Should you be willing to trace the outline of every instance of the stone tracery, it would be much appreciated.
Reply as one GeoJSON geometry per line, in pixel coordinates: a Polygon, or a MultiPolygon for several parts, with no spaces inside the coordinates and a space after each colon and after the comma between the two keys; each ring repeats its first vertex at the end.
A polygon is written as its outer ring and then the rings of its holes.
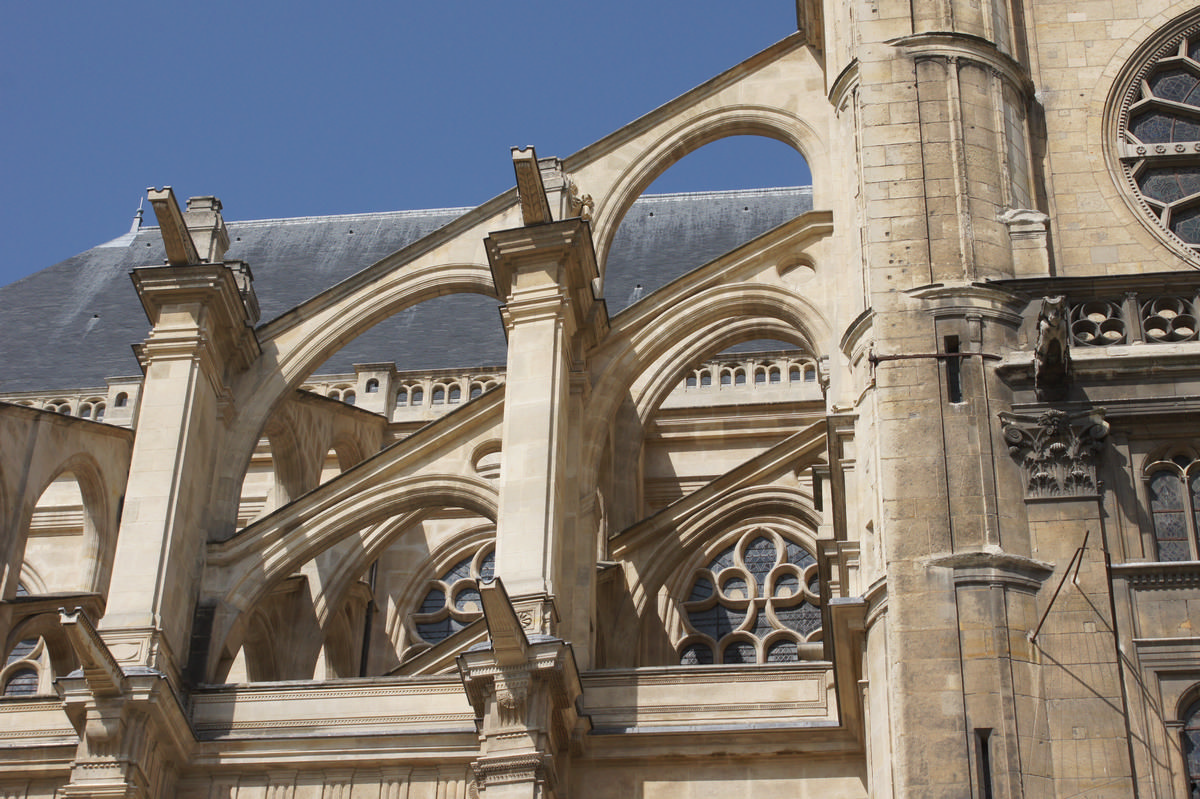
{"type": "Polygon", "coordinates": [[[815,558],[794,540],[770,526],[755,525],[741,531],[709,561],[692,572],[679,598],[682,608],[683,635],[676,644],[681,665],[769,663],[797,662],[812,652],[804,644],[821,641],[820,582],[815,558]]]}

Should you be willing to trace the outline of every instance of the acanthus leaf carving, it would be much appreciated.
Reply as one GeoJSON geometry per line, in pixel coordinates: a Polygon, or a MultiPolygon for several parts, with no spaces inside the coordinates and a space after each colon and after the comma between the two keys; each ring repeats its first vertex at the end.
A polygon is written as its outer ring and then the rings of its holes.
{"type": "Polygon", "coordinates": [[[1005,439],[1011,455],[1020,461],[1028,499],[1093,496],[1100,492],[1096,466],[1098,455],[1109,432],[1109,424],[1104,420],[1105,411],[1099,408],[1073,414],[1053,408],[1037,416],[999,413],[1005,439]]]}

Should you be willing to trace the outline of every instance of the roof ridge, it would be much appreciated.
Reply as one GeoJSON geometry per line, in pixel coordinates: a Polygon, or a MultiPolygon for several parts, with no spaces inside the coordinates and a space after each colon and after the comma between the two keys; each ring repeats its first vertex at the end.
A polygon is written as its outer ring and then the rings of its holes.
{"type": "MultiPolygon", "coordinates": [[[[296,224],[319,221],[347,220],[385,217],[412,217],[453,214],[460,215],[472,210],[476,206],[460,206],[456,207],[363,212],[344,214],[333,214],[241,220],[227,219],[226,223],[230,226],[296,224]]],[[[635,202],[668,200],[680,198],[701,199],[739,196],[744,197],[757,197],[779,194],[811,193],[813,187],[809,186],[801,186],[671,192],[641,195],[635,202]]],[[[157,225],[145,225],[138,232],[158,229],[157,225]]]]}
{"type": "Polygon", "coordinates": [[[643,194],[634,202],[666,200],[677,198],[683,198],[712,199],[724,197],[759,197],[773,195],[796,194],[812,194],[812,185],[806,186],[774,187],[722,190],[710,190],[683,192],[673,192],[657,194],[643,194]]]}

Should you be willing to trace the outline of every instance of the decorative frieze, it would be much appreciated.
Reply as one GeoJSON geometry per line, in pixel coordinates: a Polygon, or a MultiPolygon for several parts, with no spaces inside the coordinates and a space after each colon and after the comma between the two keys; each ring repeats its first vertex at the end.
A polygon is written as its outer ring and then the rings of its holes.
{"type": "Polygon", "coordinates": [[[1095,496],[1099,494],[1100,485],[1096,475],[1096,462],[1109,428],[1103,408],[1072,414],[1061,410],[1051,409],[1038,416],[999,413],[1005,439],[1011,455],[1020,461],[1028,499],[1095,496]]]}

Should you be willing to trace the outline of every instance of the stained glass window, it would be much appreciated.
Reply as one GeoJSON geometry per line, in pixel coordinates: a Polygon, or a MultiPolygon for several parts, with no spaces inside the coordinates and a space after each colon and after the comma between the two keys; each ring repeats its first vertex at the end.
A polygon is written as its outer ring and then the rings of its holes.
{"type": "Polygon", "coordinates": [[[491,580],[494,572],[494,546],[488,543],[473,554],[459,559],[443,569],[439,577],[431,581],[430,586],[412,618],[413,626],[420,639],[430,645],[439,643],[467,626],[482,616],[481,597],[476,584],[476,579],[491,580]]]}
{"type": "Polygon", "coordinates": [[[677,645],[681,665],[725,664],[794,663],[801,659],[802,644],[821,640],[820,583],[815,558],[797,542],[772,527],[758,526],[742,532],[735,543],[717,551],[702,567],[694,570],[681,593],[684,629],[677,645]]]}
{"type": "Polygon", "coordinates": [[[1192,249],[1200,249],[1200,60],[1200,36],[1178,38],[1165,46],[1154,60],[1142,70],[1126,91],[1122,108],[1119,156],[1128,178],[1156,223],[1192,249]]]}
{"type": "Polygon", "coordinates": [[[1183,751],[1188,779],[1189,799],[1200,799],[1200,702],[1196,702],[1189,709],[1184,719],[1183,740],[1183,751]]]}
{"type": "Polygon", "coordinates": [[[1170,458],[1155,461],[1146,467],[1146,492],[1149,513],[1153,528],[1157,561],[1186,561],[1198,559],[1197,532],[1200,528],[1200,463],[1191,452],[1185,455],[1177,454],[1170,458]]]}

